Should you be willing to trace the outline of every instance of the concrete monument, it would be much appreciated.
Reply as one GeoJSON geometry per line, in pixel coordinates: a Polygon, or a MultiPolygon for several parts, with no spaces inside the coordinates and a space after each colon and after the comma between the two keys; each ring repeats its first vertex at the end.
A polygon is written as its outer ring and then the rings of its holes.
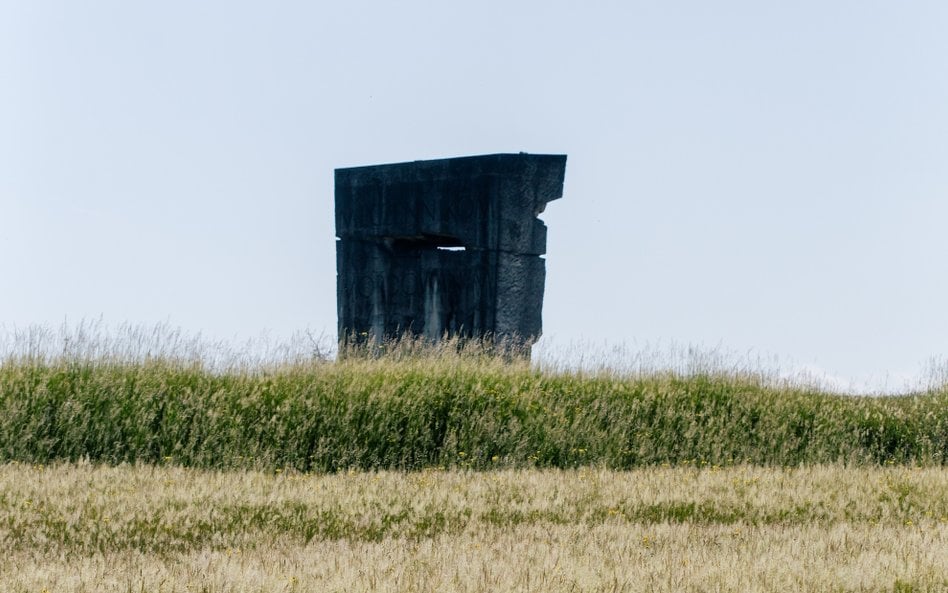
{"type": "Polygon", "coordinates": [[[335,216],[337,240],[337,298],[339,339],[353,342],[380,341],[408,334],[433,340],[448,336],[514,340],[528,347],[541,333],[541,313],[545,279],[546,226],[537,217],[549,201],[562,197],[566,155],[537,155],[521,153],[476,156],[339,169],[335,170],[335,216]]]}

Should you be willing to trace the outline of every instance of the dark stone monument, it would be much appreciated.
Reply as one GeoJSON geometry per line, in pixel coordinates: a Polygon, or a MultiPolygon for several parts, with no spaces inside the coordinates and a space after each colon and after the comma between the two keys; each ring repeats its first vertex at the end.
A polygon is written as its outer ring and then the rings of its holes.
{"type": "Polygon", "coordinates": [[[432,340],[450,336],[511,340],[528,347],[541,333],[541,313],[545,279],[546,226],[537,217],[549,201],[562,197],[566,155],[537,155],[521,153],[477,156],[340,169],[335,170],[335,208],[337,243],[337,299],[339,340],[359,343],[397,338],[405,334],[432,340]]]}

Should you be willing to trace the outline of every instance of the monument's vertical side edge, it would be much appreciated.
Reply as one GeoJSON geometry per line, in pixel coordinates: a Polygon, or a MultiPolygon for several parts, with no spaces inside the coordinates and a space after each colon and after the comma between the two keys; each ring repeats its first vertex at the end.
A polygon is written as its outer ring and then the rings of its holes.
{"type": "Polygon", "coordinates": [[[502,338],[514,337],[526,345],[533,343],[542,335],[542,308],[545,290],[546,262],[542,256],[546,253],[547,227],[538,217],[545,209],[547,203],[562,197],[567,155],[519,155],[522,160],[517,164],[516,173],[503,178],[500,185],[500,196],[505,212],[502,216],[507,222],[508,235],[505,242],[513,248],[500,254],[497,265],[498,288],[497,293],[495,335],[502,338]],[[520,239],[515,241],[512,235],[520,239]],[[511,207],[518,209],[512,212],[511,207]]]}
{"type": "Polygon", "coordinates": [[[342,248],[342,239],[340,235],[342,226],[340,222],[341,214],[340,210],[341,204],[340,194],[343,190],[340,178],[340,172],[337,168],[334,172],[334,227],[336,258],[336,283],[337,305],[337,341],[341,344],[348,340],[346,325],[347,312],[346,305],[347,300],[345,270],[345,261],[342,248]]]}

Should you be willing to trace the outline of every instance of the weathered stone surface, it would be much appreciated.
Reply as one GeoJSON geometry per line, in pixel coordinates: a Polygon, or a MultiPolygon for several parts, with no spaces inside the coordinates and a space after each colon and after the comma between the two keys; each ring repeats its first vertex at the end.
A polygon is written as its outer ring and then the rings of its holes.
{"type": "Polygon", "coordinates": [[[527,344],[540,336],[545,267],[546,226],[536,216],[543,211],[547,202],[561,197],[567,156],[520,154],[489,155],[340,169],[335,172],[338,319],[340,339],[382,340],[408,333],[436,340],[447,334],[469,337],[515,338],[527,344]]]}

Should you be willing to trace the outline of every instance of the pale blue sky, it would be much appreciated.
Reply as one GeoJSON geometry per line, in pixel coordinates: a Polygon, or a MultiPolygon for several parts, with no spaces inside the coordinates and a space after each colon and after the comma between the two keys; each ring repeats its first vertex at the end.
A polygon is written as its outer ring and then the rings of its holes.
{"type": "Polygon", "coordinates": [[[0,1],[0,325],[19,327],[101,317],[108,323],[168,323],[218,338],[336,330],[332,171],[337,167],[498,152],[567,153],[565,198],[550,204],[544,334],[561,343],[579,340],[639,345],[671,342],[762,353],[850,380],[916,376],[931,357],[944,358],[948,336],[948,234],[948,4],[942,1],[430,2],[0,1]]]}

